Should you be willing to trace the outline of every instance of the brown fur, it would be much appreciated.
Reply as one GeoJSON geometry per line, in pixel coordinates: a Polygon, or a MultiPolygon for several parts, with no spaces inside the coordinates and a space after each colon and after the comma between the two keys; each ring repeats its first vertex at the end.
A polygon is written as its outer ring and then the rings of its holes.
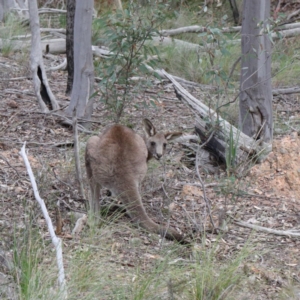
{"type": "Polygon", "coordinates": [[[87,142],[85,159],[87,174],[91,189],[92,197],[90,204],[90,208],[95,214],[99,213],[99,200],[101,186],[109,189],[113,195],[118,196],[126,208],[128,213],[132,220],[147,230],[164,235],[168,238],[182,241],[183,237],[175,230],[155,223],[148,216],[143,205],[139,190],[141,182],[144,178],[147,172],[147,160],[154,156],[157,160],[164,154],[166,141],[178,137],[182,133],[157,133],[150,120],[144,119],[144,129],[147,136],[144,139],[132,130],[122,125],[114,125],[105,130],[101,135],[90,137],[87,142]]]}

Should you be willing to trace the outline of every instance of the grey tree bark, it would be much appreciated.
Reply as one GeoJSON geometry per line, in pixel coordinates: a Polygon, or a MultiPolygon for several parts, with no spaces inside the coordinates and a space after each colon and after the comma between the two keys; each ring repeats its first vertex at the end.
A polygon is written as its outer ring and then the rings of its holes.
{"type": "Polygon", "coordinates": [[[54,96],[49,86],[44,65],[43,61],[41,43],[40,30],[38,13],[37,0],[29,0],[29,13],[30,17],[31,39],[31,50],[30,59],[34,88],[40,108],[42,112],[49,112],[49,110],[55,110],[59,108],[59,105],[54,96]]]}
{"type": "Polygon", "coordinates": [[[93,107],[93,96],[94,73],[92,50],[91,43],[92,19],[94,0],[86,0],[84,1],[77,1],[76,6],[74,28],[74,79],[70,104],[66,110],[66,115],[72,116],[75,109],[76,111],[76,117],[89,120],[91,118],[93,107]]]}
{"type": "Polygon", "coordinates": [[[257,0],[245,0],[243,8],[242,31],[242,57],[240,85],[240,100],[239,104],[240,110],[240,126],[243,132],[249,136],[262,140],[267,143],[271,143],[273,136],[273,124],[271,74],[271,42],[266,31],[270,14],[270,0],[263,1],[257,0]]]}
{"type": "Polygon", "coordinates": [[[68,75],[66,93],[68,95],[71,93],[73,84],[74,74],[74,22],[75,16],[76,0],[67,0],[67,12],[66,33],[66,46],[67,68],[68,75]]]}
{"type": "Polygon", "coordinates": [[[237,0],[229,0],[230,5],[233,15],[234,23],[235,25],[239,25],[239,20],[240,16],[238,8],[236,1],[237,0]]]}

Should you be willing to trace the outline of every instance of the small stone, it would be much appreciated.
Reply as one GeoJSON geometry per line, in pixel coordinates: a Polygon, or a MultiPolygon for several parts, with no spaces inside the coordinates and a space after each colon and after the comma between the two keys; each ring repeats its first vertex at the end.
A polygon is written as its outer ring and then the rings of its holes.
{"type": "Polygon", "coordinates": [[[284,148],[281,148],[280,151],[281,154],[286,154],[287,152],[288,151],[284,148]]]}
{"type": "Polygon", "coordinates": [[[139,246],[142,242],[143,241],[139,238],[131,238],[130,241],[129,241],[132,246],[139,246]]]}
{"type": "Polygon", "coordinates": [[[19,106],[16,101],[12,100],[11,99],[8,103],[8,106],[14,109],[18,108],[19,106]]]}
{"type": "Polygon", "coordinates": [[[296,132],[292,132],[291,135],[292,140],[293,139],[297,139],[298,137],[298,133],[296,132]]]}

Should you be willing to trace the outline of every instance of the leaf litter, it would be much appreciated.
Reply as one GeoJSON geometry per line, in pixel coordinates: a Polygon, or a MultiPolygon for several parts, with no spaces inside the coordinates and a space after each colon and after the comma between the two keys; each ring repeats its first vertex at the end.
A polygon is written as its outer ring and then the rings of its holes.
{"type": "MultiPolygon", "coordinates": [[[[75,176],[73,149],[67,145],[73,141],[72,130],[61,125],[59,116],[40,114],[30,80],[1,82],[1,78],[16,77],[27,70],[14,68],[9,74],[0,73],[1,100],[0,105],[0,229],[1,233],[0,248],[9,253],[13,246],[12,238],[15,226],[23,229],[29,218],[29,208],[34,216],[34,221],[45,238],[49,235],[35,201],[24,165],[18,153],[22,145],[26,141],[29,160],[35,173],[41,196],[45,199],[52,220],[55,221],[55,210],[57,199],[61,200],[61,210],[65,224],[62,230],[68,238],[64,239],[64,246],[73,248],[76,241],[69,238],[74,225],[69,214],[72,210],[86,211],[86,199],[80,198],[75,176]]],[[[207,196],[210,200],[213,218],[218,225],[220,212],[225,211],[227,216],[269,228],[284,230],[291,229],[300,230],[300,140],[297,132],[292,131],[274,138],[273,150],[264,162],[253,167],[245,179],[227,178],[224,172],[218,175],[201,174],[205,183],[212,183],[206,189],[207,196]]],[[[166,222],[171,210],[170,225],[187,234],[193,232],[196,241],[201,246],[201,229],[211,227],[208,217],[202,189],[199,184],[193,165],[186,165],[177,158],[186,156],[180,145],[175,144],[170,147],[164,167],[155,161],[150,163],[147,177],[142,188],[143,201],[149,215],[157,222],[166,222]]],[[[236,226],[227,218],[228,230],[222,234],[222,242],[218,253],[220,259],[225,258],[229,259],[251,236],[251,242],[254,246],[257,259],[254,263],[244,262],[244,272],[248,277],[250,283],[244,291],[244,295],[260,295],[260,299],[271,299],[279,297],[283,287],[294,286],[299,290],[300,271],[300,242],[298,238],[277,236],[236,226]]],[[[134,105],[126,107],[124,123],[141,133],[141,124],[144,117],[151,119],[158,128],[168,131],[181,130],[189,133],[193,131],[194,115],[185,105],[179,102],[172,90],[160,85],[155,90],[132,99],[134,105]],[[158,88],[160,101],[156,107],[144,105],[151,102],[152,95],[157,93],[158,88]]],[[[136,230],[131,227],[129,217],[117,217],[111,237],[111,253],[110,262],[122,269],[137,267],[143,261],[143,271],[155,261],[162,259],[158,238],[141,230],[136,230]]],[[[69,100],[61,92],[65,90],[66,74],[61,72],[53,72],[49,77],[50,85],[54,86],[53,92],[57,95],[62,106],[67,105],[69,100]]],[[[96,101],[93,118],[94,122],[92,129],[98,132],[105,126],[112,123],[109,113],[104,108],[102,103],[96,101]]],[[[89,135],[80,134],[82,166],[84,170],[83,158],[84,144],[89,135]]],[[[207,248],[216,241],[216,235],[208,233],[206,237],[207,248]]],[[[2,58],[7,66],[13,65],[14,59],[2,58]]],[[[88,193],[88,185],[85,178],[86,195],[88,193]]],[[[300,118],[296,111],[294,118],[300,118]]],[[[247,299],[259,299],[255,296],[247,299]]],[[[296,104],[296,100],[290,102],[296,104]]]]}

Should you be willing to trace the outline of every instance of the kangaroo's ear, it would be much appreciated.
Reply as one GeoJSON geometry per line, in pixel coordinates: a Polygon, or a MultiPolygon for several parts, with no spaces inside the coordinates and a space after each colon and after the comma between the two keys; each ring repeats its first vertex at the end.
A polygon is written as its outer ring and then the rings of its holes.
{"type": "Polygon", "coordinates": [[[156,130],[154,126],[151,122],[150,120],[146,119],[144,119],[143,122],[143,127],[144,131],[146,134],[146,135],[150,137],[155,135],[156,134],[156,130]]]}
{"type": "Polygon", "coordinates": [[[166,140],[170,141],[175,139],[179,137],[184,133],[181,132],[169,132],[165,134],[165,136],[166,140]]]}

